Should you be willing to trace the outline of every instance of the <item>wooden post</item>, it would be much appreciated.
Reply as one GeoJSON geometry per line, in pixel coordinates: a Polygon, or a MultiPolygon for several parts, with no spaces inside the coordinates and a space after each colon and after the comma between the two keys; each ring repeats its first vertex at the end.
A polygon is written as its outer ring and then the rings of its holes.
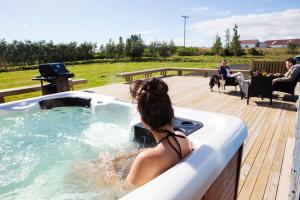
{"type": "Polygon", "coordinates": [[[3,96],[0,96],[0,103],[5,103],[5,101],[3,96]]]}
{"type": "Polygon", "coordinates": [[[208,77],[208,71],[204,71],[204,77],[208,77]]]}

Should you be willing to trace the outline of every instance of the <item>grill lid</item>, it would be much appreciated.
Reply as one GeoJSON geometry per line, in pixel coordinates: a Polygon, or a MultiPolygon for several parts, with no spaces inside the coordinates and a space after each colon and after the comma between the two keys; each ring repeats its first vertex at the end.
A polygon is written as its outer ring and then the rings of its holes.
{"type": "Polygon", "coordinates": [[[39,67],[39,71],[42,76],[42,77],[46,78],[50,77],[65,76],[68,78],[70,78],[74,77],[74,74],[69,72],[66,68],[64,64],[62,63],[48,63],[46,64],[40,64],[39,67]]]}

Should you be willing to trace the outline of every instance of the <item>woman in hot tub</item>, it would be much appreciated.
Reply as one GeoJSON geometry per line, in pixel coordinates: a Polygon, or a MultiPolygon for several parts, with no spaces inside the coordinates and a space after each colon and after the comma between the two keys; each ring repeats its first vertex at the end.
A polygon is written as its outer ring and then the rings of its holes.
{"type": "Polygon", "coordinates": [[[138,154],[131,167],[126,181],[134,186],[140,186],[150,181],[172,167],[185,157],[192,151],[192,147],[191,143],[183,133],[174,131],[174,127],[172,125],[172,120],[174,117],[174,113],[169,95],[168,94],[168,85],[163,81],[156,78],[152,78],[144,81],[140,81],[136,82],[131,93],[137,101],[137,107],[141,117],[141,120],[145,127],[150,130],[157,143],[156,147],[145,150],[138,154]]]}
{"type": "Polygon", "coordinates": [[[137,108],[140,114],[142,123],[148,129],[154,137],[157,143],[157,147],[146,149],[140,149],[136,151],[117,156],[112,158],[108,155],[104,156],[99,160],[91,162],[88,166],[88,173],[86,173],[86,168],[78,165],[75,168],[77,173],[81,178],[86,177],[91,183],[91,179],[95,181],[98,186],[105,187],[109,187],[122,188],[127,190],[143,185],[161,174],[178,163],[192,151],[192,144],[183,133],[175,131],[172,125],[172,120],[174,117],[174,113],[169,95],[168,94],[168,86],[161,80],[156,78],[152,78],[144,81],[136,81],[131,87],[131,94],[137,101],[137,108]]]}

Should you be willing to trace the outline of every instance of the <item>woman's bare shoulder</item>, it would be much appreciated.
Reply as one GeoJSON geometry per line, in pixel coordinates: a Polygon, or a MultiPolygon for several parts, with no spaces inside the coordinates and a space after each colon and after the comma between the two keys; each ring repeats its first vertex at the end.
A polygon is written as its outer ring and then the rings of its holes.
{"type": "Polygon", "coordinates": [[[158,152],[157,147],[153,148],[150,148],[145,150],[140,153],[139,154],[136,158],[138,160],[140,160],[144,162],[147,161],[152,161],[152,159],[157,158],[158,154],[159,156],[159,150],[158,152]]]}
{"type": "Polygon", "coordinates": [[[127,177],[127,181],[133,185],[138,186],[142,185],[157,176],[157,166],[159,166],[159,162],[160,154],[159,149],[158,151],[156,147],[154,148],[148,149],[140,153],[136,158],[133,163],[129,173],[127,177]]]}

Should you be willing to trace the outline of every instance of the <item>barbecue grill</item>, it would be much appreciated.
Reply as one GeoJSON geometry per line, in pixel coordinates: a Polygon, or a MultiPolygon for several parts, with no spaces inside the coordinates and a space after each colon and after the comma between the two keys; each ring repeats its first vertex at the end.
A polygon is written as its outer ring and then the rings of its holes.
{"type": "Polygon", "coordinates": [[[63,63],[49,63],[45,64],[40,64],[39,67],[39,71],[41,75],[35,77],[31,80],[39,80],[41,83],[42,91],[43,95],[51,94],[60,92],[69,91],[69,84],[68,79],[74,77],[74,74],[68,71],[63,63]],[[44,84],[44,81],[49,82],[46,84],[44,84]]]}

